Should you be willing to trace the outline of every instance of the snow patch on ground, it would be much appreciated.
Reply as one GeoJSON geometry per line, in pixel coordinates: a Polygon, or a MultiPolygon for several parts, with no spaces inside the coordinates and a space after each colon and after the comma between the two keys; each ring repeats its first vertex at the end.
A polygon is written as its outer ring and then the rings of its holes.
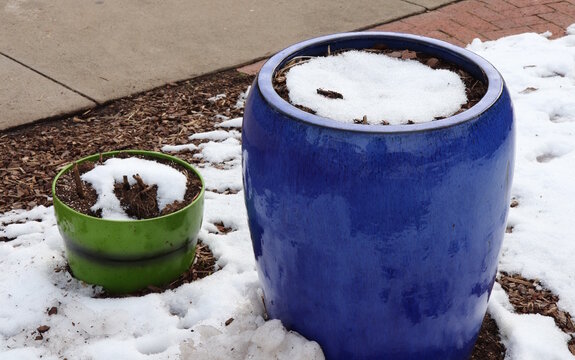
{"type": "Polygon", "coordinates": [[[186,151],[192,151],[197,150],[197,146],[194,144],[184,144],[182,145],[164,145],[161,149],[162,152],[170,153],[174,153],[186,151]]]}
{"type": "Polygon", "coordinates": [[[239,359],[267,360],[272,359],[282,360],[303,359],[325,359],[318,343],[310,342],[296,333],[287,331],[279,320],[272,320],[265,322],[261,316],[246,316],[233,321],[224,331],[211,327],[199,328],[200,338],[197,345],[194,341],[190,340],[181,346],[183,358],[190,359],[220,360],[239,359]]]}
{"type": "MultiPolygon", "coordinates": [[[[575,91],[575,31],[570,35],[551,41],[547,36],[531,33],[511,36],[495,41],[482,42],[476,39],[467,48],[482,56],[495,65],[502,74],[510,91],[516,115],[517,143],[516,165],[512,195],[520,204],[510,210],[508,225],[513,227],[512,233],[505,235],[499,269],[511,273],[519,273],[526,277],[538,279],[560,298],[559,307],[575,315],[575,269],[572,219],[575,215],[575,189],[572,182],[575,177],[575,91]]],[[[517,315],[501,303],[506,299],[504,292],[497,290],[490,303],[490,311],[497,321],[510,349],[510,359],[573,359],[566,350],[567,339],[550,319],[532,315],[517,315]]]]}
{"type": "Polygon", "coordinates": [[[251,88],[249,85],[245,92],[241,93],[234,107],[237,109],[243,109],[245,105],[245,101],[247,100],[247,97],[251,88]]]}
{"type": "Polygon", "coordinates": [[[492,293],[489,310],[491,315],[497,323],[503,336],[502,340],[507,350],[506,359],[537,360],[543,359],[572,360],[573,356],[569,351],[566,345],[570,338],[570,336],[562,332],[555,324],[551,317],[547,317],[537,314],[526,314],[520,315],[513,312],[513,307],[509,303],[507,295],[497,282],[492,293]]]}
{"type": "Polygon", "coordinates": [[[216,125],[216,127],[231,128],[241,128],[242,126],[243,118],[241,117],[237,117],[239,118],[235,118],[225,121],[224,121],[216,125]]]}

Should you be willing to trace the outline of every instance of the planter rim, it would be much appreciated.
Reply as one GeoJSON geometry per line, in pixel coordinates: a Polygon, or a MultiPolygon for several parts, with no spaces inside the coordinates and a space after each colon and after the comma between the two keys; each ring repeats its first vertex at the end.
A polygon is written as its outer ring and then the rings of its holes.
{"type": "Polygon", "coordinates": [[[152,158],[160,158],[170,160],[175,162],[194,172],[201,182],[201,190],[197,197],[189,204],[177,211],[169,214],[147,219],[133,219],[127,220],[109,219],[105,219],[84,214],[74,209],[57,197],[56,192],[56,184],[60,177],[74,166],[75,163],[80,163],[91,160],[98,159],[100,153],[91,155],[82,158],[67,165],[58,172],[52,183],[52,194],[55,201],[57,201],[66,208],[73,212],[77,216],[84,217],[90,219],[95,219],[103,222],[116,223],[141,223],[165,218],[180,213],[193,206],[202,199],[205,191],[205,185],[204,180],[200,173],[190,164],[181,159],[174,156],[154,151],[138,150],[118,150],[101,153],[103,157],[115,155],[121,153],[125,153],[133,155],[139,155],[148,156],[152,158]]]}
{"type": "Polygon", "coordinates": [[[264,64],[257,77],[257,85],[264,99],[278,111],[297,121],[305,122],[316,126],[346,131],[369,133],[409,133],[435,130],[452,126],[475,119],[493,105],[500,96],[504,87],[504,81],[501,75],[493,65],[480,56],[468,50],[443,41],[418,35],[394,32],[375,32],[354,32],[340,33],[318,37],[300,42],[288,47],[274,55],[264,64]],[[402,40],[427,46],[433,48],[441,48],[467,61],[477,64],[487,79],[488,85],[487,92],[479,102],[469,109],[444,119],[413,124],[395,125],[367,125],[342,122],[312,114],[299,109],[283,99],[275,90],[272,82],[275,71],[288,58],[307,47],[333,43],[339,41],[345,41],[363,38],[372,38],[402,40]]]}

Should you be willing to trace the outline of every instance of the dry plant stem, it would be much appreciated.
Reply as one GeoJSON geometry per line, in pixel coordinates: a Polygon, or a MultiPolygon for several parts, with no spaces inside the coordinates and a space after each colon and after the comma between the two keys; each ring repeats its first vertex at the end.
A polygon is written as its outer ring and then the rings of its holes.
{"type": "Polygon", "coordinates": [[[146,194],[153,189],[154,186],[147,186],[147,187],[142,190],[141,190],[140,194],[146,194]]]}
{"type": "Polygon", "coordinates": [[[335,91],[319,88],[316,90],[317,94],[318,94],[328,98],[335,99],[343,99],[343,95],[340,93],[335,91]]]}
{"type": "Polygon", "coordinates": [[[138,185],[141,191],[145,190],[147,186],[145,184],[139,174],[134,174],[133,177],[137,182],[138,185]]]}
{"type": "Polygon", "coordinates": [[[297,56],[288,61],[284,67],[283,67],[275,73],[274,77],[276,81],[285,82],[285,74],[288,70],[297,65],[302,64],[309,61],[310,60],[316,57],[310,56],[297,56]]]}
{"type": "Polygon", "coordinates": [[[438,66],[439,62],[440,61],[436,58],[431,58],[426,61],[426,65],[434,69],[438,66]]]}
{"type": "Polygon", "coordinates": [[[78,163],[76,162],[73,169],[73,174],[77,193],[80,198],[84,199],[85,197],[84,189],[83,188],[82,181],[80,177],[78,166],[78,163]]]}
{"type": "MultiPolygon", "coordinates": [[[[354,123],[357,124],[369,125],[368,124],[367,114],[362,117],[362,119],[354,119],[354,123]]],[[[386,125],[390,124],[384,120],[381,123],[385,125],[386,125]]]]}
{"type": "Polygon", "coordinates": [[[130,188],[130,186],[127,175],[123,175],[123,185],[125,190],[129,190],[130,188]]]}

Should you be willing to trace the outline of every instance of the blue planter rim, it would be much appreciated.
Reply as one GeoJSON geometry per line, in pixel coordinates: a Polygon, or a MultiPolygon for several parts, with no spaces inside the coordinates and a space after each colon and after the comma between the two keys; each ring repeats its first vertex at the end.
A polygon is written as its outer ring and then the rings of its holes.
{"type": "Polygon", "coordinates": [[[456,125],[476,118],[495,103],[502,93],[504,82],[502,77],[495,67],[482,57],[470,51],[443,41],[418,35],[390,32],[350,32],[323,36],[297,43],[277,53],[264,64],[257,77],[257,84],[263,97],[273,108],[293,119],[314,125],[339,130],[369,133],[388,133],[417,132],[434,130],[456,125]],[[474,63],[480,68],[488,82],[488,88],[486,93],[480,101],[468,110],[444,119],[415,124],[399,125],[366,125],[341,122],[309,113],[299,109],[280,97],[274,89],[272,81],[275,72],[284,62],[295,54],[308,47],[326,45],[339,41],[347,41],[362,38],[368,38],[404,40],[410,43],[422,44],[429,48],[439,48],[456,56],[466,62],[474,63]]]}

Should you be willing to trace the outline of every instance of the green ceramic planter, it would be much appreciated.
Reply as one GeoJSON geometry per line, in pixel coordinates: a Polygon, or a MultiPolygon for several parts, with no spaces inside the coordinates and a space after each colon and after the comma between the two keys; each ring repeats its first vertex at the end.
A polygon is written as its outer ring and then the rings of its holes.
{"type": "MultiPolygon", "coordinates": [[[[74,164],[70,164],[60,171],[53,181],[52,190],[55,213],[59,230],[64,239],[70,267],[75,277],[89,283],[103,286],[110,293],[128,293],[151,285],[160,286],[170,282],[176,278],[190,267],[195,256],[195,250],[203,216],[203,202],[205,185],[199,173],[188,163],[175,157],[155,152],[132,150],[127,150],[122,152],[135,155],[171,160],[196,173],[202,182],[202,189],[200,194],[191,204],[176,212],[156,218],[140,220],[108,220],[82,214],[63,203],[56,195],[56,183],[61,176],[72,169],[74,164]]],[[[100,155],[96,154],[79,160],[78,163],[98,160],[100,155]]],[[[121,151],[102,153],[104,159],[121,151]]]]}

